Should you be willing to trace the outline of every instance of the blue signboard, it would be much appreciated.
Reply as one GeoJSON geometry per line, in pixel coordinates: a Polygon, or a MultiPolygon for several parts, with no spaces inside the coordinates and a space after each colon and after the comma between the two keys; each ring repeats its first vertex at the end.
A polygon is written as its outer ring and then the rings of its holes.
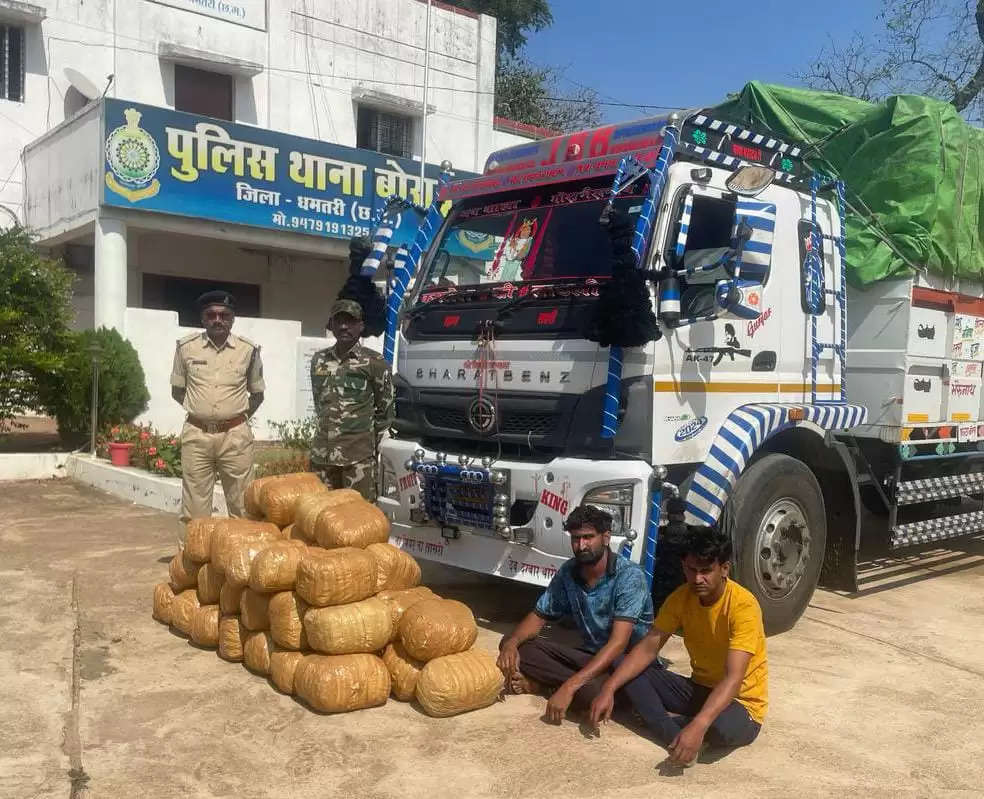
{"type": "MultiPolygon", "coordinates": [[[[424,180],[419,177],[420,163],[379,153],[110,98],[104,99],[105,171],[102,204],[335,238],[369,234],[373,219],[390,196],[408,197],[418,205],[430,206],[440,169],[428,163],[424,180]]],[[[420,219],[416,213],[403,212],[391,243],[395,246],[411,242],[420,219]]],[[[457,173],[458,177],[471,177],[473,173],[457,173]]]]}

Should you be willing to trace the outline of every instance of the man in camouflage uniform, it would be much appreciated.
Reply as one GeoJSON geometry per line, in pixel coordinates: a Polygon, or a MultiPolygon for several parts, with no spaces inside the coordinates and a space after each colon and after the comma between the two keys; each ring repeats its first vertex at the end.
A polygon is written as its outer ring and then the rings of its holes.
{"type": "Polygon", "coordinates": [[[311,466],[326,485],[336,488],[348,487],[357,490],[371,503],[377,496],[376,473],[378,446],[393,417],[394,403],[393,388],[389,366],[379,354],[358,344],[364,327],[361,305],[353,300],[337,300],[333,306],[328,326],[336,340],[336,346],[316,352],[311,361],[311,380],[318,427],[312,447],[311,466]]]}

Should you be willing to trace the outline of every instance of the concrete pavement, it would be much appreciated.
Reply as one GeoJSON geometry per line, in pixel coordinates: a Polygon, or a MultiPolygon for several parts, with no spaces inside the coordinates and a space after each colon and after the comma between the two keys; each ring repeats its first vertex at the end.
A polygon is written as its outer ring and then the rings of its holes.
{"type": "MultiPolygon", "coordinates": [[[[885,562],[865,576],[865,587],[857,598],[821,592],[792,632],[770,639],[771,713],[756,744],[682,773],[661,773],[662,750],[634,731],[613,723],[598,738],[586,739],[572,721],[556,728],[540,722],[543,699],[516,696],[485,710],[449,719],[430,719],[403,702],[341,716],[317,715],[272,688],[267,681],[188,643],[151,619],[152,585],[165,578],[178,534],[176,517],[128,504],[64,480],[0,483],[0,574],[4,588],[0,612],[0,797],[18,799],[41,797],[335,797],[658,797],[980,796],[984,788],[981,748],[984,720],[984,545],[973,541],[923,560],[885,562]]],[[[425,581],[441,594],[468,602],[480,620],[479,645],[490,649],[533,603],[536,589],[426,564],[425,581]]],[[[675,639],[668,656],[686,674],[686,654],[675,639]]]]}

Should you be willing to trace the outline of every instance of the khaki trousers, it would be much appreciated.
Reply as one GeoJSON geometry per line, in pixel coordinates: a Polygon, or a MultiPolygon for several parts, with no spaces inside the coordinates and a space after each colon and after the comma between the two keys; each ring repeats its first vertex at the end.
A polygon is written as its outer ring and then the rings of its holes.
{"type": "Polygon", "coordinates": [[[181,520],[185,522],[193,518],[208,517],[212,515],[214,486],[217,473],[223,487],[229,517],[245,517],[244,493],[252,475],[254,440],[249,425],[245,422],[224,433],[207,433],[186,422],[183,427],[181,437],[181,459],[183,479],[181,520]]]}

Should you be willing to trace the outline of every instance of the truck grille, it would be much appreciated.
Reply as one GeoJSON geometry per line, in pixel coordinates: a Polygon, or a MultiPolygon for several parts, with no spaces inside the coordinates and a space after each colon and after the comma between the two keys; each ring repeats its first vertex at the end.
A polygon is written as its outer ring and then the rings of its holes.
{"type": "MultiPolygon", "coordinates": [[[[558,418],[556,414],[543,412],[502,412],[498,430],[501,434],[540,437],[552,435],[556,429],[558,418]]],[[[432,407],[425,410],[426,423],[434,427],[463,433],[474,434],[469,424],[466,412],[456,408],[432,407]]]]}

